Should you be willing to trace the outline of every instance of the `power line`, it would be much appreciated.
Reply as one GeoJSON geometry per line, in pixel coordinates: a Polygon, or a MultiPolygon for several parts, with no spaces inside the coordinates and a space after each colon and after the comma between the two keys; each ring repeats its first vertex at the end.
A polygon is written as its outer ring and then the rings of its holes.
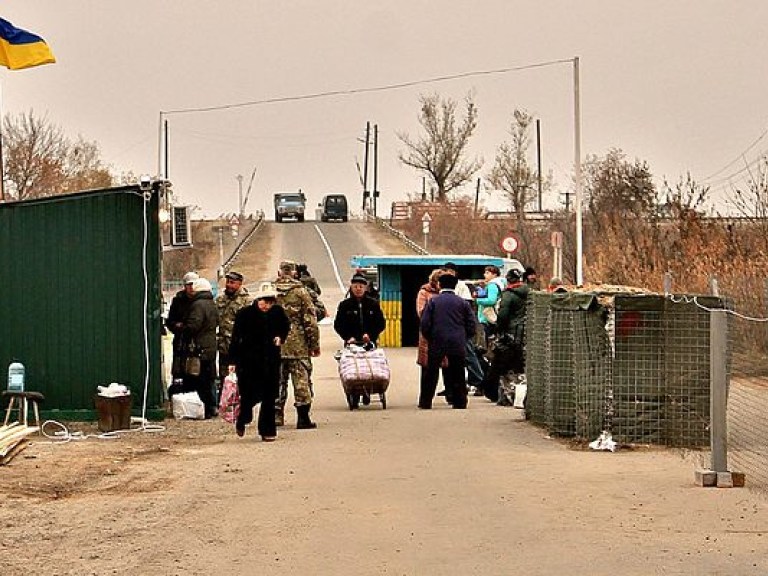
{"type": "Polygon", "coordinates": [[[729,163],[719,170],[708,176],[701,181],[705,182],[711,179],[725,171],[733,165],[742,159],[745,155],[748,152],[762,140],[768,133],[768,128],[766,128],[759,137],[735,158],[729,163]]]}
{"type": "Polygon", "coordinates": [[[208,112],[227,110],[252,106],[308,100],[337,96],[343,96],[394,90],[410,87],[459,79],[482,76],[495,75],[567,63],[573,63],[573,59],[562,59],[527,65],[480,71],[476,71],[385,85],[376,87],[358,88],[343,90],[337,90],[294,96],[280,97],[229,104],[205,107],[190,108],[162,111],[162,115],[208,112]]]}

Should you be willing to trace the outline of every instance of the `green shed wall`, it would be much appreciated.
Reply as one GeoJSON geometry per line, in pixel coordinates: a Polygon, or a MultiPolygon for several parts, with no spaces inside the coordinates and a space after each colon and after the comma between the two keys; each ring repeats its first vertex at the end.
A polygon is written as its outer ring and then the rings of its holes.
{"type": "Polygon", "coordinates": [[[97,386],[117,382],[131,388],[134,414],[141,414],[146,370],[148,374],[147,417],[157,416],[163,400],[161,373],[160,256],[157,194],[143,195],[137,187],[124,187],[0,205],[0,266],[3,294],[0,310],[0,360],[5,381],[9,363],[16,359],[26,366],[26,389],[42,392],[46,399],[42,407],[44,417],[87,420],[95,417],[93,396],[97,386]]]}

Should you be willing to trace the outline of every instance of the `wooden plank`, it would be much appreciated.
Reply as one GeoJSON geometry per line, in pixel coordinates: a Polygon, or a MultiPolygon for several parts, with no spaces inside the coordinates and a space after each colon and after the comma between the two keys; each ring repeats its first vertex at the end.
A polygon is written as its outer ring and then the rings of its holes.
{"type": "Polygon", "coordinates": [[[4,456],[0,458],[0,465],[5,465],[9,463],[15,456],[29,445],[29,442],[25,440],[21,440],[4,456]]]}
{"type": "Polygon", "coordinates": [[[6,455],[17,442],[38,431],[38,427],[23,427],[10,435],[1,442],[0,443],[0,457],[6,455]]]}

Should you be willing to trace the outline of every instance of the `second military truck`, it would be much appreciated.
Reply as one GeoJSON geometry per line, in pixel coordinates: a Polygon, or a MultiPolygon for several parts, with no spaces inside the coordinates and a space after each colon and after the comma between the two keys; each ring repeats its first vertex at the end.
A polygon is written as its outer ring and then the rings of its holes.
{"type": "Polygon", "coordinates": [[[298,192],[283,192],[274,194],[274,211],[275,221],[279,223],[286,218],[294,218],[299,222],[303,222],[304,218],[306,199],[305,195],[299,190],[298,192]]]}

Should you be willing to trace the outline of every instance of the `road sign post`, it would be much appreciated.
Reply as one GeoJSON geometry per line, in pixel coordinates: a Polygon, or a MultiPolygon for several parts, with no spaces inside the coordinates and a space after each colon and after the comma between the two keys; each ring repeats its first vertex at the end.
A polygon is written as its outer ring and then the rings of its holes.
{"type": "Polygon", "coordinates": [[[430,230],[430,224],[432,219],[429,213],[425,212],[422,218],[422,229],[424,237],[424,250],[427,251],[428,247],[428,237],[430,230]]]}
{"type": "Polygon", "coordinates": [[[505,252],[507,256],[507,258],[511,258],[511,254],[515,252],[519,246],[519,241],[513,234],[509,234],[501,239],[500,246],[501,250],[505,252]]]}

